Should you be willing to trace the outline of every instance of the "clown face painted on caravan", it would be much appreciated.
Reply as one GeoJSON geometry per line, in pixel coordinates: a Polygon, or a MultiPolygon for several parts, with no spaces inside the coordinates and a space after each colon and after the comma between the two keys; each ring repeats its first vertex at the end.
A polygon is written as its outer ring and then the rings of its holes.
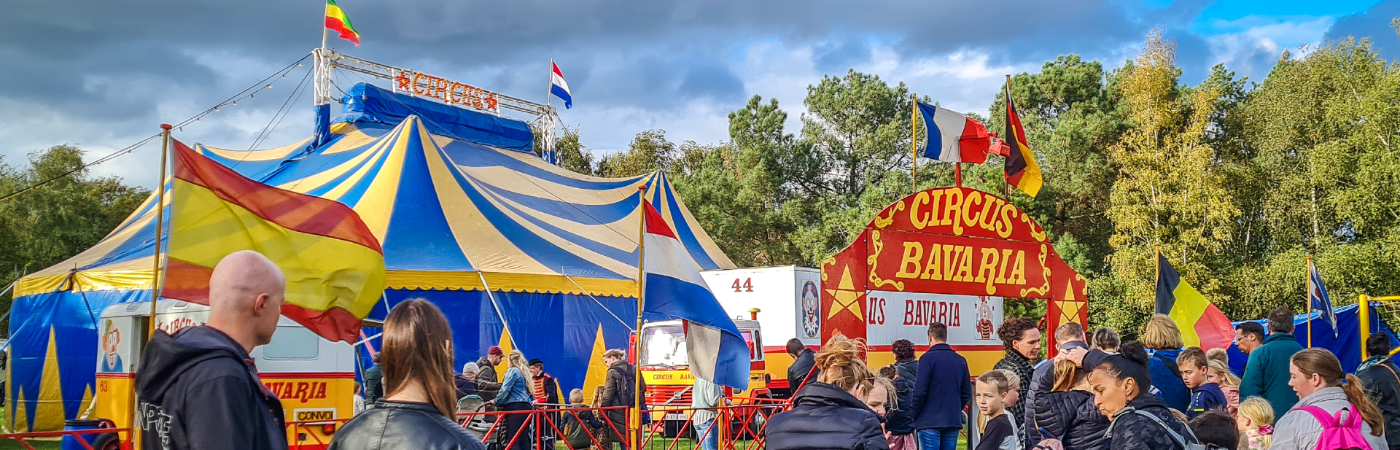
{"type": "MultiPolygon", "coordinates": [[[[325,448],[337,428],[352,415],[355,380],[354,351],[349,343],[331,342],[282,316],[270,343],[254,348],[251,353],[263,384],[281,400],[289,426],[288,433],[289,446],[308,449],[325,448]]],[[[111,419],[118,428],[130,427],[132,391],[143,345],[147,342],[150,302],[134,302],[115,305],[104,310],[98,320],[103,334],[99,340],[94,418],[111,419]]],[[[186,328],[203,325],[208,319],[208,307],[179,301],[163,300],[157,303],[156,329],[172,334],[186,328]]]]}

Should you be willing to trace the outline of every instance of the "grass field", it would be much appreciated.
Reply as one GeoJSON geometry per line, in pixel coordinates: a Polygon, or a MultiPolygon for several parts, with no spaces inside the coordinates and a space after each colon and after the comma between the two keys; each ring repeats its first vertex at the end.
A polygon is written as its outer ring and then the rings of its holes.
{"type": "MultiPolygon", "coordinates": [[[[37,450],[55,450],[60,449],[60,442],[57,440],[28,440],[27,442],[37,450]]],[[[4,439],[0,441],[0,450],[24,449],[25,447],[19,444],[16,440],[10,439],[4,439]]],[[[0,406],[0,423],[7,423],[6,409],[0,406]]]]}

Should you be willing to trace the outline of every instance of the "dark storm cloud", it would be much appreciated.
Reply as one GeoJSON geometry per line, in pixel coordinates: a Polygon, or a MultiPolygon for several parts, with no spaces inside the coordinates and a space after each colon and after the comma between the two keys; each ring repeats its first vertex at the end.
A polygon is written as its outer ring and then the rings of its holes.
{"type": "MultiPolygon", "coordinates": [[[[385,63],[428,58],[457,70],[501,69],[493,79],[517,79],[506,68],[525,67],[552,56],[614,54],[632,75],[597,77],[587,60],[572,65],[571,82],[608,92],[635,92],[616,101],[649,107],[648,95],[678,97],[676,90],[696,86],[702,96],[742,97],[742,83],[722,66],[733,46],[764,34],[798,42],[832,42],[819,50],[819,69],[837,73],[869,58],[869,45],[857,36],[869,33],[899,36],[897,50],[906,55],[934,55],[967,48],[1008,48],[992,56],[1001,59],[1042,60],[1068,51],[1090,53],[1140,38],[1145,27],[1142,12],[1112,1],[1072,0],[1061,2],[945,2],[895,1],[871,3],[832,1],[680,1],[618,0],[467,2],[455,0],[405,0],[397,1],[351,1],[344,5],[366,43],[350,52],[385,63]]],[[[164,1],[117,0],[85,3],[82,8],[60,1],[26,1],[12,7],[0,19],[0,48],[19,69],[9,75],[15,82],[0,85],[0,94],[6,97],[103,104],[102,95],[81,89],[86,76],[114,77],[151,76],[176,84],[233,89],[237,80],[225,80],[229,86],[216,85],[218,74],[193,62],[192,52],[226,51],[271,62],[293,60],[314,45],[322,3],[314,1],[164,1]]],[[[534,76],[502,88],[533,92],[534,76]]],[[[1175,3],[1153,17],[1189,9],[1190,1],[1175,3]]]]}
{"type": "MultiPolygon", "coordinates": [[[[1033,66],[1061,54],[1078,53],[1092,58],[1120,54],[1153,27],[1181,29],[1198,13],[1205,0],[1179,0],[1160,7],[1110,0],[988,0],[976,2],[792,0],[570,0],[344,0],[340,2],[362,34],[361,47],[331,38],[336,49],[367,59],[412,68],[539,102],[546,97],[548,59],[555,58],[571,84],[576,107],[567,121],[597,121],[620,130],[634,124],[633,117],[686,119],[694,132],[704,133],[693,116],[697,101],[720,111],[740,106],[750,94],[772,96],[801,91],[801,86],[783,86],[776,92],[750,92],[756,79],[806,79],[812,69],[796,57],[797,67],[772,67],[747,61],[749,50],[772,43],[763,57],[809,51],[817,72],[838,74],[873,63],[876,49],[893,50],[899,60],[914,61],[969,49],[989,56],[988,66],[1033,66]]],[[[86,128],[72,134],[0,134],[0,141],[35,146],[84,139],[119,148],[130,137],[158,122],[179,120],[219,101],[308,52],[318,43],[323,4],[321,0],[127,0],[81,1],[22,0],[8,3],[0,17],[1,102],[44,109],[65,125],[86,128]]],[[[196,132],[200,141],[233,147],[249,144],[291,92],[302,72],[296,72],[272,91],[204,123],[196,132]]],[[[296,111],[279,132],[303,135],[307,100],[292,103],[296,111]]],[[[336,83],[343,90],[361,79],[359,75],[339,74],[336,83]]],[[[617,147],[627,141],[609,136],[596,145],[617,147]]],[[[30,117],[0,110],[0,120],[30,117]]],[[[800,98],[784,101],[800,106],[800,98]]]]}
{"type": "Polygon", "coordinates": [[[728,101],[741,100],[744,96],[744,84],[728,67],[717,61],[703,61],[692,64],[687,70],[684,78],[677,89],[690,98],[705,98],[728,101]]]}
{"type": "Polygon", "coordinates": [[[1326,34],[1326,38],[1330,40],[1343,40],[1350,36],[1360,39],[1367,38],[1374,44],[1377,51],[1388,60],[1400,59],[1400,40],[1391,24],[1392,20],[1400,16],[1400,0],[1383,0],[1363,13],[1346,16],[1339,19],[1326,34]]]}
{"type": "Polygon", "coordinates": [[[813,47],[815,67],[825,73],[839,74],[856,65],[869,61],[872,56],[872,50],[870,44],[862,36],[855,36],[851,38],[833,42],[825,42],[817,44],[813,47]]]}

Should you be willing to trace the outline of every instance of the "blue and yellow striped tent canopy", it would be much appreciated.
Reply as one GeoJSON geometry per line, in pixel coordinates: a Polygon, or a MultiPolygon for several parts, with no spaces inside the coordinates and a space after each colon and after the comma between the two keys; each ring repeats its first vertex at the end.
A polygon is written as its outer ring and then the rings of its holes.
{"type": "MultiPolygon", "coordinates": [[[[644,196],[664,214],[701,270],[734,267],[683,206],[662,171],[620,180],[578,174],[543,162],[530,151],[507,149],[438,134],[461,128],[440,104],[431,111],[399,117],[380,113],[373,105],[391,100],[399,107],[415,105],[397,94],[356,86],[347,100],[347,116],[331,128],[330,141],[316,148],[308,140],[270,149],[243,151],[197,145],[194,149],[264,184],[335,200],[352,207],[382,242],[388,271],[385,301],[370,317],[383,317],[388,306],[406,298],[424,297],[439,305],[453,322],[458,364],[474,360],[487,346],[504,344],[545,360],[564,387],[580,387],[603,373],[589,373],[595,349],[625,346],[630,321],[635,321],[640,202],[644,196]]],[[[112,304],[149,299],[155,239],[155,200],[154,195],[99,243],[62,263],[26,276],[16,286],[11,321],[12,354],[8,398],[13,403],[12,429],[53,429],[80,413],[90,398],[98,344],[94,316],[112,304]]],[[[519,128],[524,124],[457,109],[459,117],[519,128]]]]}

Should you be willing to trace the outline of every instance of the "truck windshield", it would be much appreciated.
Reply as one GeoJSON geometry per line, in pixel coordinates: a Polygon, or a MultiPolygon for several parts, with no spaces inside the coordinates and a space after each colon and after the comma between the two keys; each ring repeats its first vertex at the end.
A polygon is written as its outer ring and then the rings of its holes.
{"type": "Polygon", "coordinates": [[[675,367],[688,365],[686,342],[683,328],[679,325],[669,325],[667,326],[654,326],[644,328],[640,342],[641,346],[641,365],[654,367],[658,366],[675,367]]]}

